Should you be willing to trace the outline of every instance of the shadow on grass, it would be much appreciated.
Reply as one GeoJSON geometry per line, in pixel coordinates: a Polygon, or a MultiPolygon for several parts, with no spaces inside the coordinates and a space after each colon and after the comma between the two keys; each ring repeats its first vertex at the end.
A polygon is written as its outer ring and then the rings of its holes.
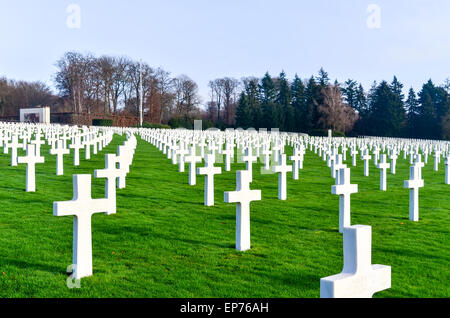
{"type": "Polygon", "coordinates": [[[54,274],[60,274],[65,275],[67,274],[64,267],[59,267],[46,264],[41,264],[18,260],[15,259],[1,258],[0,265],[0,267],[6,265],[13,266],[28,270],[31,269],[39,271],[43,271],[48,272],[54,274]]]}

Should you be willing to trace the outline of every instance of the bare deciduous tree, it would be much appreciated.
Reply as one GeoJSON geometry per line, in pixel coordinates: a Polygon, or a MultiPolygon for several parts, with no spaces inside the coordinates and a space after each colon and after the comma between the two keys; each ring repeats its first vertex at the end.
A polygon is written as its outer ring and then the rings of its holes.
{"type": "Polygon", "coordinates": [[[353,109],[348,105],[343,102],[341,92],[338,86],[334,86],[329,85],[322,89],[323,99],[323,104],[318,105],[318,110],[321,115],[319,122],[323,128],[342,132],[346,133],[352,128],[355,123],[357,119],[357,115],[353,109]]]}

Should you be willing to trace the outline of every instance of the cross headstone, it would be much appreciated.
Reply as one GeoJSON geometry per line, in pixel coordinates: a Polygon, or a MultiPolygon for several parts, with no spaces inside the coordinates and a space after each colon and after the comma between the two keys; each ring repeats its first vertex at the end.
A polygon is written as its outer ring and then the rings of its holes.
{"type": "Polygon", "coordinates": [[[364,176],[369,176],[369,160],[371,159],[371,155],[370,157],[369,152],[367,148],[366,150],[365,148],[364,153],[362,157],[362,160],[364,160],[364,176]]]}
{"type": "Polygon", "coordinates": [[[18,148],[24,146],[18,142],[18,136],[13,134],[11,143],[8,143],[8,147],[11,148],[11,166],[17,166],[18,162],[17,161],[17,150],[18,148]]]}
{"type": "Polygon", "coordinates": [[[253,151],[251,146],[249,145],[250,146],[246,148],[245,152],[245,156],[243,156],[243,160],[246,164],[246,169],[249,173],[249,178],[250,182],[252,182],[253,168],[253,162],[255,162],[257,161],[257,157],[255,156],[253,156],[253,151]]]}
{"type": "Polygon", "coordinates": [[[339,173],[338,175],[337,173],[340,169],[348,167],[343,163],[343,159],[342,154],[338,154],[336,158],[337,159],[333,161],[332,168],[332,177],[334,178],[339,177],[339,173]]]}
{"type": "Polygon", "coordinates": [[[85,158],[86,160],[90,160],[90,149],[91,143],[88,136],[87,135],[84,143],[85,149],[85,158]]]}
{"type": "Polygon", "coordinates": [[[418,178],[421,179],[422,177],[422,168],[423,168],[425,164],[421,161],[421,156],[422,155],[419,154],[415,155],[414,166],[416,166],[418,171],[418,178]]]}
{"type": "Polygon", "coordinates": [[[291,172],[292,170],[292,166],[290,165],[286,165],[286,156],[285,154],[281,154],[279,158],[279,165],[273,167],[273,172],[278,173],[278,198],[281,200],[286,200],[287,198],[287,180],[286,176],[287,172],[291,172]]]}
{"type": "Polygon", "coordinates": [[[270,145],[268,144],[263,147],[262,155],[264,156],[264,169],[266,170],[270,170],[270,157],[272,153],[272,151],[270,149],[270,145]]]}
{"type": "Polygon", "coordinates": [[[299,154],[298,148],[294,146],[293,155],[289,157],[289,160],[293,161],[293,170],[292,168],[293,174],[293,178],[294,180],[298,180],[299,178],[299,163],[301,159],[301,157],[299,154]]]}
{"type": "Polygon", "coordinates": [[[63,159],[63,155],[71,153],[70,152],[70,150],[63,147],[63,141],[61,140],[57,140],[57,148],[53,149],[50,149],[50,153],[51,155],[55,155],[57,156],[56,161],[56,175],[62,175],[64,174],[63,165],[64,167],[63,159]]]}
{"type": "Polygon", "coordinates": [[[99,170],[94,170],[94,178],[106,178],[105,189],[105,197],[109,200],[110,206],[107,213],[108,215],[116,213],[116,193],[117,179],[123,174],[122,170],[117,168],[117,158],[115,154],[105,154],[105,169],[99,170]]]}
{"type": "Polygon", "coordinates": [[[205,167],[197,168],[197,173],[200,175],[205,175],[204,196],[204,205],[209,206],[214,206],[214,174],[221,174],[221,167],[214,167],[215,159],[215,154],[207,154],[206,157],[205,167]]]}
{"type": "Polygon", "coordinates": [[[73,162],[74,166],[79,166],[80,162],[79,160],[80,156],[79,155],[79,150],[84,147],[80,141],[80,137],[76,137],[75,136],[74,141],[69,147],[70,149],[74,149],[74,160],[73,162]]]}
{"type": "Polygon", "coordinates": [[[92,241],[91,218],[94,213],[108,213],[111,206],[109,199],[104,198],[100,199],[92,199],[91,194],[91,175],[73,175],[73,199],[69,201],[53,202],[53,214],[56,216],[65,216],[74,215],[73,236],[73,278],[78,279],[92,275],[92,241]]]}
{"type": "Polygon", "coordinates": [[[185,161],[190,164],[189,165],[189,185],[194,186],[192,185],[196,185],[196,163],[200,163],[202,160],[201,156],[196,156],[196,148],[195,146],[191,146],[189,155],[185,157],[185,161]]]}
{"type": "Polygon", "coordinates": [[[371,227],[364,225],[357,225],[344,228],[343,240],[344,244],[344,262],[343,271],[339,274],[320,279],[320,298],[371,298],[374,293],[387,289],[391,287],[391,267],[383,265],[371,265],[372,251],[371,227]]]}
{"type": "Polygon", "coordinates": [[[261,190],[250,190],[249,183],[250,185],[250,180],[248,171],[236,171],[236,191],[224,193],[224,201],[227,203],[237,203],[236,208],[236,249],[239,251],[245,251],[250,249],[250,202],[261,200],[261,190]]]}
{"type": "Polygon", "coordinates": [[[435,150],[434,155],[434,171],[438,171],[439,164],[440,160],[441,151],[437,150],[435,150]]]}
{"type": "Polygon", "coordinates": [[[391,174],[396,174],[396,161],[398,157],[396,150],[394,149],[391,154],[389,158],[391,159],[391,174]]]}
{"type": "Polygon", "coordinates": [[[233,155],[233,150],[231,147],[228,143],[226,143],[225,150],[222,150],[222,154],[225,155],[225,171],[231,171],[231,159],[233,155]]]}
{"type": "Polygon", "coordinates": [[[352,166],[356,166],[356,157],[358,153],[357,149],[356,151],[356,146],[354,149],[353,147],[351,151],[352,161],[352,166]]]}
{"type": "Polygon", "coordinates": [[[40,148],[42,144],[45,144],[45,141],[43,140],[41,140],[41,136],[39,131],[38,131],[35,136],[35,140],[33,140],[32,139],[31,144],[35,145],[36,156],[40,156],[40,148]]]}
{"type": "Polygon", "coordinates": [[[178,148],[179,162],[179,172],[184,172],[185,170],[185,157],[188,152],[186,150],[183,142],[180,142],[179,149],[178,148]]]}
{"type": "Polygon", "coordinates": [[[336,180],[336,185],[333,185],[331,190],[332,194],[339,195],[339,232],[343,234],[344,227],[348,227],[351,223],[350,206],[350,195],[358,192],[358,184],[350,184],[350,168],[341,168],[339,171],[339,176],[336,180]]]}
{"type": "Polygon", "coordinates": [[[26,156],[24,157],[17,157],[18,163],[25,163],[27,164],[26,173],[26,192],[34,192],[36,191],[35,180],[35,164],[38,163],[44,163],[44,157],[40,156],[36,156],[35,145],[33,144],[29,144],[27,145],[26,156]]]}
{"type": "Polygon", "coordinates": [[[409,219],[412,221],[419,221],[419,205],[418,207],[419,199],[419,188],[424,187],[424,180],[420,179],[418,167],[414,165],[410,167],[410,180],[406,180],[404,183],[404,187],[410,189],[409,204],[409,219]]]}
{"type": "Polygon", "coordinates": [[[448,156],[445,161],[445,184],[446,184],[450,185],[450,156],[448,156]]]}
{"type": "Polygon", "coordinates": [[[380,169],[380,190],[385,191],[387,190],[387,185],[386,178],[387,180],[386,170],[390,168],[390,164],[388,163],[386,158],[386,154],[382,154],[380,163],[377,166],[378,169],[380,169]]]}

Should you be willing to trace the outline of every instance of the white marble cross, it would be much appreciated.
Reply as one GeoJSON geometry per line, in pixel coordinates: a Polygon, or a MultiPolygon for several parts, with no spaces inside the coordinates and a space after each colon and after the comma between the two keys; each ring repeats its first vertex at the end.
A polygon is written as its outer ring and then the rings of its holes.
{"type": "Polygon", "coordinates": [[[26,192],[34,192],[36,191],[35,180],[35,164],[38,163],[44,163],[44,157],[40,156],[36,156],[35,145],[33,144],[27,144],[26,156],[17,158],[19,164],[20,163],[25,163],[27,164],[26,173],[26,192]]]}
{"type": "Polygon", "coordinates": [[[262,154],[264,157],[264,169],[266,170],[270,170],[270,157],[272,153],[272,151],[270,149],[270,144],[267,144],[263,147],[262,154]]]}
{"type": "Polygon", "coordinates": [[[337,173],[340,169],[348,167],[343,163],[343,159],[342,154],[338,154],[336,157],[336,160],[333,161],[332,166],[332,177],[334,178],[339,177],[339,173],[338,175],[337,173]]]}
{"type": "Polygon", "coordinates": [[[207,154],[206,157],[205,167],[197,168],[197,173],[200,175],[205,175],[204,196],[204,205],[209,206],[214,206],[214,174],[221,174],[221,167],[214,167],[215,159],[215,154],[207,154]]]}
{"type": "Polygon", "coordinates": [[[425,164],[421,161],[421,155],[419,154],[417,154],[415,155],[414,166],[417,167],[418,173],[418,178],[421,179],[422,177],[422,168],[423,168],[425,164]]]}
{"type": "Polygon", "coordinates": [[[396,174],[396,161],[398,157],[397,153],[398,152],[394,149],[391,154],[389,158],[391,159],[391,174],[396,174]]]}
{"type": "Polygon", "coordinates": [[[80,162],[79,160],[80,156],[79,155],[79,150],[84,147],[83,146],[80,141],[80,137],[78,136],[77,135],[74,139],[74,141],[69,147],[70,149],[74,149],[74,160],[73,162],[74,166],[79,166],[80,162]]]}
{"type": "Polygon", "coordinates": [[[249,145],[250,146],[246,148],[245,152],[245,156],[243,156],[243,160],[246,164],[246,169],[249,173],[249,178],[250,182],[252,182],[253,168],[253,162],[255,162],[257,161],[257,157],[255,156],[253,156],[253,151],[251,146],[249,145]]]}
{"type": "Polygon", "coordinates": [[[117,161],[119,165],[119,168],[122,172],[123,173],[119,176],[118,185],[117,185],[119,189],[124,189],[126,186],[126,176],[129,172],[131,161],[130,157],[132,156],[129,149],[124,145],[120,145],[119,144],[118,149],[117,161]]]}
{"type": "Polygon", "coordinates": [[[320,298],[371,298],[374,293],[387,289],[391,287],[391,267],[383,265],[371,265],[372,251],[372,246],[371,227],[364,225],[357,225],[344,228],[343,240],[344,244],[344,262],[343,271],[339,274],[320,279],[320,298]]]}
{"type": "Polygon", "coordinates": [[[285,154],[281,154],[279,158],[279,165],[273,167],[273,172],[278,173],[278,198],[281,200],[286,200],[287,198],[287,180],[286,176],[287,172],[291,172],[292,170],[292,166],[290,165],[286,165],[286,156],[285,154]]]}
{"type": "Polygon", "coordinates": [[[448,156],[445,161],[445,184],[446,184],[450,185],[450,156],[448,156]]]}
{"type": "Polygon", "coordinates": [[[374,165],[377,166],[378,164],[379,157],[380,153],[380,148],[377,146],[376,145],[373,151],[374,165]]]}
{"type": "Polygon", "coordinates": [[[91,218],[94,213],[108,213],[111,206],[109,199],[104,198],[100,199],[92,199],[91,194],[91,175],[73,175],[73,199],[69,201],[53,202],[53,214],[56,216],[65,216],[74,215],[73,236],[73,278],[78,279],[92,275],[92,241],[91,218]]]}
{"type": "Polygon", "coordinates": [[[364,176],[369,176],[369,160],[371,159],[371,155],[370,157],[368,149],[365,149],[364,152],[363,156],[361,157],[364,162],[364,176]]]}
{"type": "Polygon", "coordinates": [[[412,166],[414,158],[414,157],[416,153],[412,148],[411,148],[409,152],[410,158],[410,163],[412,166]]]}
{"type": "Polygon", "coordinates": [[[180,142],[178,152],[177,152],[179,156],[179,172],[184,172],[185,170],[185,157],[188,152],[187,151],[183,142],[180,142]]]}
{"type": "Polygon", "coordinates": [[[352,161],[352,166],[356,166],[356,157],[358,153],[358,150],[357,152],[356,147],[354,147],[354,149],[353,147],[351,151],[352,161]]]}
{"type": "Polygon", "coordinates": [[[418,167],[414,165],[410,167],[410,180],[404,181],[404,187],[410,189],[409,204],[409,219],[412,221],[419,221],[419,205],[418,207],[419,199],[419,188],[424,187],[424,180],[420,179],[418,167]]]}
{"type": "Polygon", "coordinates": [[[225,155],[225,171],[231,171],[231,159],[233,155],[233,150],[231,147],[228,143],[226,143],[225,150],[222,150],[222,154],[225,155]]]}
{"type": "Polygon", "coordinates": [[[293,155],[289,157],[289,160],[293,161],[293,167],[292,171],[293,173],[293,178],[294,180],[298,180],[299,178],[299,163],[301,159],[301,157],[299,154],[298,148],[296,147],[294,147],[293,151],[293,155]]]}
{"type": "Polygon", "coordinates": [[[90,160],[90,148],[91,142],[89,138],[90,138],[90,137],[86,135],[85,138],[84,144],[85,146],[85,158],[86,160],[90,160]]]}
{"type": "Polygon", "coordinates": [[[440,160],[441,151],[437,150],[435,150],[434,155],[434,171],[438,171],[439,164],[440,160]]]}
{"type": "Polygon", "coordinates": [[[56,161],[56,175],[62,175],[64,174],[63,165],[64,167],[63,159],[63,155],[68,154],[70,154],[70,150],[63,147],[63,141],[61,140],[57,140],[57,148],[53,149],[50,149],[50,153],[51,155],[55,155],[57,156],[56,161]]]}
{"type": "Polygon", "coordinates": [[[224,193],[224,202],[229,203],[237,203],[236,208],[236,249],[239,251],[245,251],[251,248],[250,241],[250,202],[261,200],[261,190],[250,190],[249,183],[250,185],[250,180],[248,171],[236,171],[236,191],[224,193]]]}
{"type": "Polygon", "coordinates": [[[387,177],[386,173],[388,168],[389,169],[390,167],[390,163],[388,163],[386,158],[386,154],[382,154],[380,163],[377,166],[378,169],[380,169],[380,190],[385,191],[387,190],[387,183],[386,181],[387,177]]]}
{"type": "Polygon", "coordinates": [[[331,192],[332,194],[339,195],[339,232],[343,234],[344,227],[348,227],[351,223],[350,206],[350,195],[358,192],[358,184],[350,184],[350,168],[341,168],[339,171],[339,176],[336,180],[336,185],[332,185],[331,192]]]}
{"type": "Polygon", "coordinates": [[[277,142],[276,143],[272,148],[273,154],[273,161],[277,164],[280,157],[280,151],[282,155],[282,151],[283,147],[277,142]]]}
{"type": "Polygon", "coordinates": [[[343,161],[346,161],[347,159],[347,152],[348,148],[346,144],[344,144],[343,146],[342,144],[342,149],[343,161]]]}
{"type": "Polygon", "coordinates": [[[202,160],[201,156],[196,156],[196,148],[195,146],[191,146],[189,155],[185,157],[185,161],[190,164],[189,165],[189,185],[194,186],[192,185],[196,185],[196,163],[200,163],[202,160]]]}
{"type": "Polygon", "coordinates": [[[11,148],[11,166],[17,166],[18,162],[17,161],[17,150],[19,147],[23,147],[23,144],[20,144],[18,141],[18,136],[13,134],[11,143],[8,143],[8,147],[11,148]]]}
{"type": "Polygon", "coordinates": [[[35,145],[36,156],[40,156],[40,148],[42,144],[45,144],[45,141],[41,139],[40,131],[38,131],[35,136],[35,140],[33,140],[32,139],[31,144],[35,145]]]}
{"type": "Polygon", "coordinates": [[[116,213],[116,192],[117,180],[124,172],[120,169],[117,168],[117,156],[114,154],[105,154],[105,169],[99,170],[94,170],[94,178],[106,178],[105,189],[105,197],[109,200],[110,206],[107,213],[108,215],[116,213]]]}

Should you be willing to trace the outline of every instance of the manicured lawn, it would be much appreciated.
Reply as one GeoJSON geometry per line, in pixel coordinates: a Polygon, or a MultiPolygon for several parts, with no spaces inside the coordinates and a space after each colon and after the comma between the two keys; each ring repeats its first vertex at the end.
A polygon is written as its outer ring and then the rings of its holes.
{"type": "MultiPolygon", "coordinates": [[[[66,267],[72,263],[72,217],[57,217],[52,214],[53,201],[71,200],[72,196],[72,174],[90,173],[104,167],[104,153],[115,153],[126,137],[116,135],[111,144],[89,160],[84,160],[84,151],[80,153],[81,165],[74,168],[72,154],[65,157],[64,176],[56,176],[55,156],[48,155],[48,145],[41,148],[47,162],[36,166],[36,193],[25,193],[25,165],[10,167],[10,156],[0,151],[0,297],[319,297],[320,278],[339,273],[343,265],[342,236],[338,231],[338,197],[330,193],[334,182],[329,169],[321,158],[308,150],[298,182],[288,173],[287,201],[277,200],[278,175],[260,173],[260,164],[254,165],[252,189],[262,189],[262,201],[251,203],[251,233],[252,249],[242,254],[235,250],[235,204],[223,203],[223,191],[235,191],[236,171],[244,169],[245,163],[232,163],[232,171],[215,176],[215,207],[203,206],[203,176],[197,176],[197,186],[188,186],[188,164],[183,174],[155,147],[139,138],[134,160],[127,178],[127,188],[117,190],[117,215],[95,214],[92,219],[94,276],[81,279],[81,289],[69,289],[66,285],[66,267]]],[[[408,221],[408,189],[402,188],[409,175],[409,161],[399,157],[396,176],[388,174],[388,192],[379,191],[379,172],[371,162],[370,177],[363,177],[363,163],[358,156],[358,166],[351,169],[352,183],[359,184],[359,193],[352,195],[352,224],[372,225],[372,263],[392,266],[392,288],[379,293],[374,297],[450,297],[450,251],[449,247],[450,213],[450,186],[444,184],[444,165],[442,161],[438,172],[434,172],[432,158],[422,171],[426,186],[420,190],[420,222],[408,221]]],[[[93,179],[93,198],[104,197],[104,179],[93,179]]],[[[351,158],[348,154],[347,163],[351,168],[351,158]]]]}

